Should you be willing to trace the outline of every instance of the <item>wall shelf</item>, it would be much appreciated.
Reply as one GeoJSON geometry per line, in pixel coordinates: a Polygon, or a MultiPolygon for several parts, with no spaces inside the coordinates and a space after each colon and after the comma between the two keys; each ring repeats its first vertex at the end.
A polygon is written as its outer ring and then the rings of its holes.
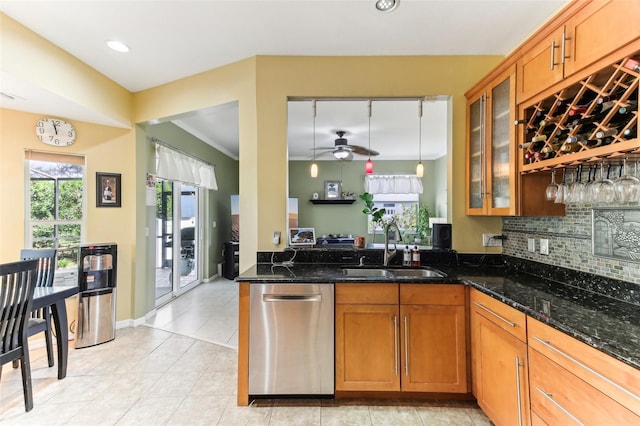
{"type": "Polygon", "coordinates": [[[344,205],[351,204],[352,204],[357,200],[353,199],[348,200],[346,199],[326,200],[315,200],[313,199],[309,201],[315,205],[325,205],[334,204],[332,205],[340,204],[344,205]]]}

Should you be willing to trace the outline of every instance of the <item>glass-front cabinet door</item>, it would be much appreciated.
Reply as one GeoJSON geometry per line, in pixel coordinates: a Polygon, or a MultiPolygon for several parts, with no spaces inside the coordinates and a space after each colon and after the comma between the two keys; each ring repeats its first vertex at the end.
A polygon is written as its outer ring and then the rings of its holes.
{"type": "Polygon", "coordinates": [[[515,119],[515,88],[514,67],[510,67],[507,71],[497,77],[474,97],[468,99],[467,195],[467,215],[516,215],[516,181],[517,173],[515,159],[516,146],[515,119]]]}

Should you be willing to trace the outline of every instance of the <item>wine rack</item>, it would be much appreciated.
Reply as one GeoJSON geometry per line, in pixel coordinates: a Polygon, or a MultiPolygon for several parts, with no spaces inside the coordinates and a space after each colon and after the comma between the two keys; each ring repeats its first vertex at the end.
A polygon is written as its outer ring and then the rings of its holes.
{"type": "Polygon", "coordinates": [[[634,55],[626,57],[525,108],[523,112],[523,119],[516,121],[522,136],[519,151],[521,162],[521,172],[526,173],[619,157],[640,157],[640,141],[637,136],[640,71],[640,52],[634,55]]]}

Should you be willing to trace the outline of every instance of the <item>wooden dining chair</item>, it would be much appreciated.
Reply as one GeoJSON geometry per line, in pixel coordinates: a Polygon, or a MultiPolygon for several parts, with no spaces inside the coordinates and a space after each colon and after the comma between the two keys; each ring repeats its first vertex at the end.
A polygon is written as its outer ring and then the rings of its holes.
{"type": "Polygon", "coordinates": [[[28,346],[27,325],[31,309],[36,281],[38,260],[28,260],[10,263],[0,264],[0,381],[2,376],[2,366],[10,361],[21,360],[21,365],[25,410],[30,411],[33,407],[33,400],[28,346]]]}
{"type": "MultiPolygon", "coordinates": [[[[27,260],[34,259],[38,261],[36,287],[49,287],[53,286],[56,264],[55,266],[56,249],[23,249],[20,253],[21,260],[27,260]]],[[[54,355],[52,329],[51,308],[47,306],[44,308],[32,311],[27,325],[28,327],[27,333],[29,337],[39,333],[44,332],[47,351],[48,365],[54,367],[54,355]]],[[[14,363],[14,368],[17,368],[17,363],[14,363]]]]}

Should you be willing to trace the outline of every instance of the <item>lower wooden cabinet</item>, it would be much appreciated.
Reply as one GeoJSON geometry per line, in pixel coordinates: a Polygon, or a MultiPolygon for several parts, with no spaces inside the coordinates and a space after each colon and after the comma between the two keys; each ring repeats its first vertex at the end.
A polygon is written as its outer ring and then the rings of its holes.
{"type": "Polygon", "coordinates": [[[529,371],[532,414],[544,424],[561,424],[632,425],[640,424],[640,373],[635,369],[557,330],[534,319],[528,318],[529,332],[529,371]]]}
{"type": "Polygon", "coordinates": [[[527,374],[527,353],[526,334],[522,335],[519,330],[526,331],[526,316],[522,313],[476,290],[471,290],[471,340],[473,391],[479,405],[496,426],[526,425],[530,424],[529,411],[529,390],[527,374]]]}
{"type": "Polygon", "coordinates": [[[386,284],[381,289],[380,284],[336,284],[336,391],[398,391],[468,393],[467,372],[465,286],[459,285],[386,284]],[[379,295],[382,291],[386,296],[372,300],[372,294],[379,295]],[[389,290],[389,286],[395,286],[395,295],[389,290]]]}

